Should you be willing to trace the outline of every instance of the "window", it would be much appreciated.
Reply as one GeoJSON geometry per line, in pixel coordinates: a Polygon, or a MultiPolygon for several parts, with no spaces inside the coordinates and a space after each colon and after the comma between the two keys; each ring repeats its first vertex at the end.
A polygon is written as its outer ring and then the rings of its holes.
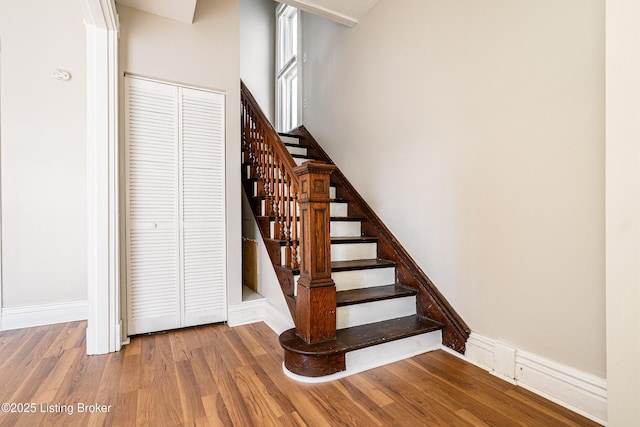
{"type": "Polygon", "coordinates": [[[299,125],[299,74],[299,38],[300,16],[299,10],[289,5],[281,4],[277,10],[277,18],[276,62],[277,66],[276,75],[276,127],[279,132],[286,132],[299,125]]]}

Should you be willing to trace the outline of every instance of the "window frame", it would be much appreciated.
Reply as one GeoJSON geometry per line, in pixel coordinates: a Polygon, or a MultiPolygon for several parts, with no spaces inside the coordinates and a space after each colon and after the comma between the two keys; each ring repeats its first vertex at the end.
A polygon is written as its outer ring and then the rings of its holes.
{"type": "Polygon", "coordinates": [[[282,3],[276,9],[276,68],[275,72],[276,128],[278,132],[286,132],[302,124],[302,78],[301,47],[302,43],[301,30],[302,24],[301,11],[292,6],[282,3]]]}

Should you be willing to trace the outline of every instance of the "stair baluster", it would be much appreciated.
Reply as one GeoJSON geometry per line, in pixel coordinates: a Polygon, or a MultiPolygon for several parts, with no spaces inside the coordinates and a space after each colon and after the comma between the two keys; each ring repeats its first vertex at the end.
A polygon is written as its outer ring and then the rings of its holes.
{"type": "MultiPolygon", "coordinates": [[[[335,339],[336,329],[336,289],[331,277],[330,237],[330,214],[329,177],[335,166],[315,161],[306,163],[299,168],[278,135],[266,118],[257,103],[243,83],[241,89],[243,147],[248,153],[245,158],[250,162],[252,172],[262,186],[264,209],[262,214],[275,218],[274,238],[284,241],[285,249],[281,264],[290,269],[300,268],[301,276],[298,282],[298,296],[290,307],[296,326],[296,332],[307,344],[335,339]],[[298,205],[300,209],[300,232],[298,232],[298,205]]],[[[283,288],[287,296],[293,297],[283,288]]]]}

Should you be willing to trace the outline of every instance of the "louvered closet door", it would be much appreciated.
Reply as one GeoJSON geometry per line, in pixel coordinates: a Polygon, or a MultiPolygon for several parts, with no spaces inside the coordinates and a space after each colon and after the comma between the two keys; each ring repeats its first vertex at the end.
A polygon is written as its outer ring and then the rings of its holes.
{"type": "Polygon", "coordinates": [[[178,162],[179,158],[178,142],[178,99],[175,87],[141,80],[125,79],[125,150],[127,174],[127,222],[126,226],[127,266],[128,326],[129,335],[179,327],[181,320],[179,301],[180,283],[180,262],[178,162]]]}
{"type": "Polygon", "coordinates": [[[226,320],[224,145],[224,95],[134,78],[125,78],[125,110],[126,216],[128,331],[129,335],[226,320]]]}
{"type": "Polygon", "coordinates": [[[180,89],[181,106],[182,186],[183,203],[182,208],[183,231],[182,264],[183,271],[184,326],[216,322],[226,320],[225,234],[224,147],[224,96],[216,93],[184,88],[180,89]]]}

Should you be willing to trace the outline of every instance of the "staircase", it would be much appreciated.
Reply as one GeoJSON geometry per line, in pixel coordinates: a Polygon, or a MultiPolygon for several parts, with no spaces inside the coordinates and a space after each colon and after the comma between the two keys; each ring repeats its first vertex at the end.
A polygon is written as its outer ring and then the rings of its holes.
{"type": "Polygon", "coordinates": [[[265,119],[247,88],[242,84],[243,118],[243,183],[296,327],[281,334],[280,343],[285,352],[284,364],[288,375],[303,380],[314,378],[324,380],[360,371],[438,348],[443,344],[461,352],[470,332],[468,328],[433,285],[304,127],[279,136],[265,119]]]}

